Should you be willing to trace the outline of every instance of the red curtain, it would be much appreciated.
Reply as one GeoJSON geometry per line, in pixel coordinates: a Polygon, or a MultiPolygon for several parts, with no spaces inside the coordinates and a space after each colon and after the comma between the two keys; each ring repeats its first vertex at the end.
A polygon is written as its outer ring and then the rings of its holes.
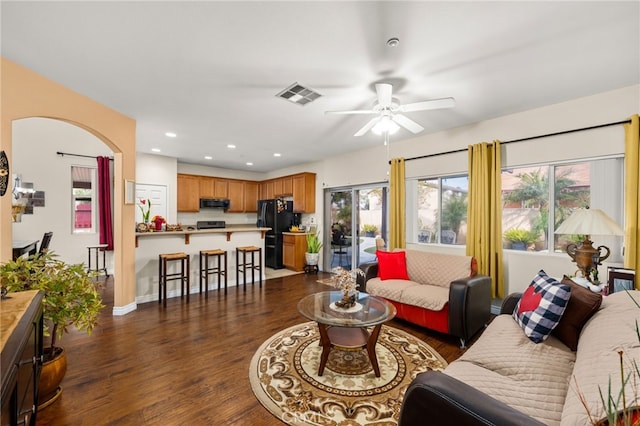
{"type": "Polygon", "coordinates": [[[109,157],[97,157],[98,169],[98,199],[99,221],[99,226],[100,244],[108,244],[107,250],[113,250],[113,228],[111,211],[112,211],[111,203],[110,166],[110,161],[109,157]]]}

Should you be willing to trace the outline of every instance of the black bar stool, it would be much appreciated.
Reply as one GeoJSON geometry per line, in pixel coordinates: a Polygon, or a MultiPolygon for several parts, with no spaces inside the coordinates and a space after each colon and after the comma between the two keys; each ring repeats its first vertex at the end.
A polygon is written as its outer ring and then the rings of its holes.
{"type": "Polygon", "coordinates": [[[180,280],[181,292],[181,297],[183,297],[186,289],[186,294],[187,304],[189,301],[189,294],[190,286],[189,281],[190,267],[189,256],[184,253],[173,253],[169,254],[159,254],[159,303],[163,303],[163,306],[166,306],[167,294],[167,282],[173,280],[180,280]],[[180,272],[170,273],[167,272],[167,263],[172,261],[180,261],[180,272]]]}
{"type": "Polygon", "coordinates": [[[251,271],[252,283],[255,283],[255,271],[258,271],[259,275],[259,286],[262,287],[262,247],[253,246],[236,247],[236,275],[237,285],[240,285],[240,274],[243,273],[243,281],[244,289],[246,292],[247,274],[250,269],[251,271]],[[251,253],[251,259],[249,264],[247,261],[247,254],[251,253]],[[258,253],[258,264],[255,263],[255,254],[258,253]],[[242,253],[242,262],[240,257],[242,253]]]}
{"type": "Polygon", "coordinates": [[[106,267],[106,249],[108,246],[108,244],[98,244],[100,245],[87,246],[88,252],[88,270],[89,272],[93,271],[97,273],[104,270],[105,278],[109,277],[106,267]],[[102,251],[102,268],[99,267],[100,264],[99,259],[99,252],[102,251]],[[92,268],[92,254],[95,254],[95,267],[92,268]]]}
{"type": "Polygon", "coordinates": [[[203,282],[204,280],[205,294],[205,298],[208,298],[209,286],[209,275],[217,274],[217,278],[218,290],[220,290],[222,276],[224,276],[224,285],[225,295],[227,292],[227,250],[213,249],[211,250],[200,250],[199,255],[200,267],[199,276],[200,294],[203,290],[203,282]],[[215,266],[210,266],[209,257],[215,258],[216,262],[215,266]]]}

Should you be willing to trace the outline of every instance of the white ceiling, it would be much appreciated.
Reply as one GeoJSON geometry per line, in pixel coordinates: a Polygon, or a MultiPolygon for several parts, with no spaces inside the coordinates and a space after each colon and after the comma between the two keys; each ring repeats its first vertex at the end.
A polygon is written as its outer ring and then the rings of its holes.
{"type": "MultiPolygon", "coordinates": [[[[365,115],[325,115],[323,111],[370,108],[375,98],[375,82],[391,82],[401,104],[451,96],[456,99],[457,108],[406,113],[429,133],[640,83],[640,5],[639,1],[529,2],[398,2],[394,1],[356,2],[206,2],[113,2],[1,1],[1,55],[137,120],[137,151],[149,153],[153,147],[183,162],[259,172],[265,172],[383,143],[382,137],[370,133],[357,139],[352,135],[371,118],[365,115]],[[318,91],[323,96],[307,106],[299,106],[274,96],[294,81],[318,91]],[[392,49],[385,44],[390,37],[400,38],[400,45],[392,49]],[[178,134],[173,140],[164,136],[167,130],[178,134]],[[236,144],[236,150],[227,149],[226,144],[236,144]]],[[[401,129],[391,141],[415,136],[401,129]]]]}

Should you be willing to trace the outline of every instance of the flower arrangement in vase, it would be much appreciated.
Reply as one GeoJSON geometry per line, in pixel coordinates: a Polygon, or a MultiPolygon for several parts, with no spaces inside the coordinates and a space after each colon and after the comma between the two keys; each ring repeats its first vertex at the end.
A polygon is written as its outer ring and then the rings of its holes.
{"type": "Polygon", "coordinates": [[[337,267],[331,270],[334,275],[331,279],[331,285],[335,288],[342,290],[343,295],[342,299],[334,304],[338,307],[347,309],[354,306],[356,302],[356,291],[358,286],[357,281],[357,276],[360,275],[364,276],[364,272],[359,268],[348,271],[341,267],[337,267]]]}
{"type": "Polygon", "coordinates": [[[152,218],[152,221],[155,225],[155,231],[162,231],[162,225],[167,222],[166,221],[162,216],[157,215],[152,218]]]}
{"type": "Polygon", "coordinates": [[[142,214],[142,221],[145,223],[149,223],[150,213],[151,207],[151,203],[150,199],[140,199],[140,204],[138,205],[142,214]],[[145,208],[146,205],[146,210],[145,208]]]}

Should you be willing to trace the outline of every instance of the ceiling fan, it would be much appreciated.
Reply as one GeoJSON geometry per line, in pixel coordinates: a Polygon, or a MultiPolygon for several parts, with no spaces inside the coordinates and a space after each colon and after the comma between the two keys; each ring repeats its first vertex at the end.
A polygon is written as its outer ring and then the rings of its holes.
{"type": "Polygon", "coordinates": [[[421,132],[424,127],[400,113],[435,109],[450,108],[455,106],[455,102],[454,98],[449,97],[418,102],[401,105],[398,100],[392,97],[392,85],[387,83],[375,83],[377,99],[371,110],[326,111],[326,114],[373,114],[377,115],[353,135],[356,136],[361,136],[370,130],[378,134],[385,133],[394,133],[401,126],[415,134],[421,132]]]}

